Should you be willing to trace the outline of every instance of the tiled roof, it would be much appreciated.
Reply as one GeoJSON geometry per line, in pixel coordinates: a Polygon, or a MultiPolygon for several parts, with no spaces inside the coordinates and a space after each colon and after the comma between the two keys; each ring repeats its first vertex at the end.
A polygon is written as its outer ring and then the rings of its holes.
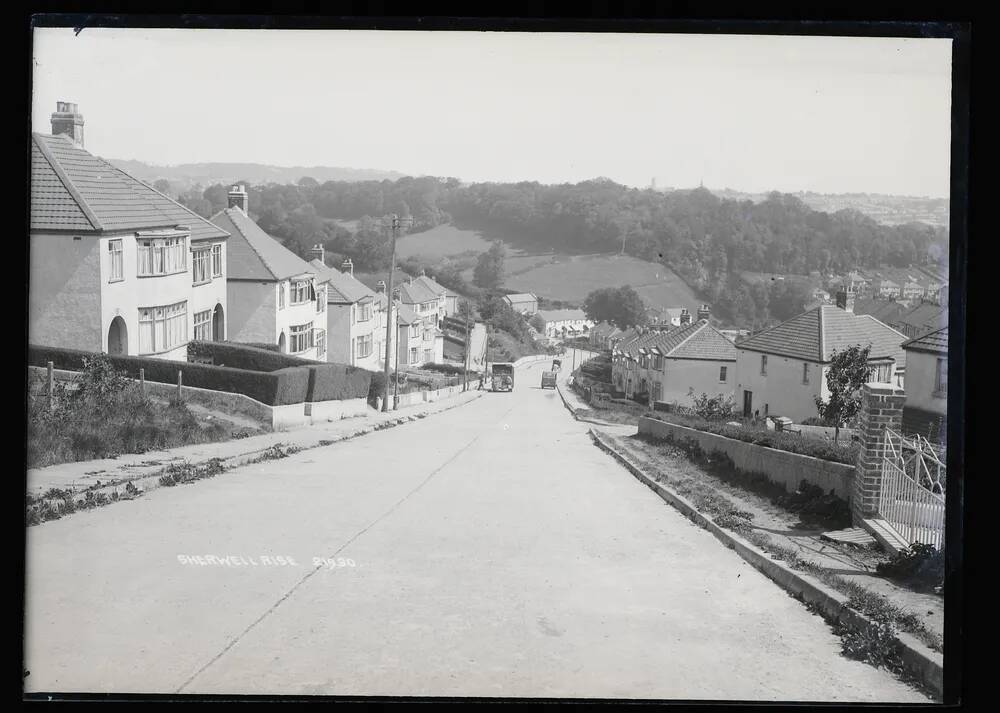
{"type": "Polygon", "coordinates": [[[448,290],[431,278],[425,275],[422,275],[413,279],[413,283],[422,285],[435,295],[439,297],[440,296],[448,293],[448,290]]]}
{"type": "Polygon", "coordinates": [[[328,284],[327,293],[327,299],[328,303],[348,304],[358,302],[366,298],[375,298],[375,292],[348,273],[341,272],[332,267],[327,266],[314,259],[311,263],[317,270],[317,281],[328,284]]]}
{"type": "Polygon", "coordinates": [[[539,310],[537,314],[546,322],[553,322],[573,320],[586,320],[587,317],[583,310],[577,309],[561,309],[557,310],[539,310]]]}
{"type": "Polygon", "coordinates": [[[859,315],[870,315],[882,322],[888,324],[894,324],[907,310],[907,306],[893,300],[866,298],[864,299],[856,299],[854,303],[853,310],[854,314],[859,315]]]}
{"type": "Polygon", "coordinates": [[[922,303],[898,317],[894,322],[921,331],[932,331],[947,325],[948,319],[948,308],[930,303],[922,303]]]}
{"type": "Polygon", "coordinates": [[[529,293],[516,293],[503,296],[505,299],[512,303],[531,302],[536,302],[538,298],[534,295],[529,293]]]}
{"type": "Polygon", "coordinates": [[[278,281],[305,274],[316,274],[316,268],[290,251],[266,233],[252,220],[238,208],[229,208],[218,213],[211,218],[212,223],[231,234],[227,249],[227,275],[229,279],[278,281]]]}
{"type": "Polygon", "coordinates": [[[421,317],[413,310],[404,303],[397,303],[397,319],[399,323],[409,325],[417,323],[421,321],[421,317]]]}
{"type": "Polygon", "coordinates": [[[660,353],[671,358],[686,359],[700,359],[730,361],[735,361],[737,352],[735,344],[704,320],[703,320],[656,335],[653,345],[660,353]]]}
{"type": "Polygon", "coordinates": [[[62,135],[54,136],[32,133],[31,157],[30,230],[35,231],[53,230],[79,232],[114,232],[185,226],[190,229],[192,240],[227,238],[228,232],[222,229],[118,168],[74,145],[68,137],[62,135]]]}
{"type": "Polygon", "coordinates": [[[399,285],[399,295],[402,302],[406,304],[419,304],[432,301],[439,299],[441,293],[434,292],[425,282],[421,282],[419,278],[414,278],[412,281],[403,283],[399,285]]]}
{"type": "Polygon", "coordinates": [[[738,348],[816,362],[829,362],[833,351],[841,351],[852,345],[871,345],[870,359],[893,357],[901,367],[905,362],[905,353],[901,348],[905,336],[869,315],[856,315],[831,305],[822,305],[740,342],[738,348]]]}
{"type": "Polygon", "coordinates": [[[937,330],[908,341],[902,345],[904,349],[910,349],[918,351],[923,351],[941,354],[947,354],[948,350],[948,326],[937,330]]]}

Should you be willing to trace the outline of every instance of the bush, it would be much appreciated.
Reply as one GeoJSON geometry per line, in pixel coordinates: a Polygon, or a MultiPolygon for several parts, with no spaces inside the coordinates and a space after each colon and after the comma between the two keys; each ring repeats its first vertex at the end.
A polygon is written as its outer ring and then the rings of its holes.
{"type": "Polygon", "coordinates": [[[330,363],[326,364],[308,364],[309,381],[306,398],[311,402],[365,398],[369,395],[371,378],[370,373],[365,369],[339,364],[330,363]]]}
{"type": "MultiPolygon", "coordinates": [[[[452,375],[462,376],[465,371],[464,367],[448,364],[442,364],[432,363],[430,364],[426,364],[420,367],[422,369],[452,375]]],[[[467,372],[471,374],[473,372],[467,372]]]]}
{"type": "Polygon", "coordinates": [[[930,590],[943,585],[945,571],[944,552],[936,549],[931,545],[920,543],[914,543],[910,548],[893,556],[890,561],[877,565],[877,572],[881,575],[903,582],[912,587],[924,590],[930,590]]]}
{"type": "Polygon", "coordinates": [[[710,396],[706,393],[696,396],[692,387],[688,393],[694,404],[693,410],[698,416],[707,421],[720,421],[731,419],[735,412],[735,402],[732,395],[722,395],[710,396]]]}
{"type": "Polygon", "coordinates": [[[370,378],[368,396],[369,404],[374,406],[376,398],[382,398],[384,395],[384,390],[386,381],[384,372],[377,372],[367,371],[370,378]]]}
{"type": "Polygon", "coordinates": [[[658,411],[649,415],[651,418],[754,444],[850,465],[855,464],[859,447],[857,443],[836,443],[803,435],[737,426],[731,426],[723,422],[708,421],[696,415],[690,415],[674,412],[667,414],[658,411]]]}

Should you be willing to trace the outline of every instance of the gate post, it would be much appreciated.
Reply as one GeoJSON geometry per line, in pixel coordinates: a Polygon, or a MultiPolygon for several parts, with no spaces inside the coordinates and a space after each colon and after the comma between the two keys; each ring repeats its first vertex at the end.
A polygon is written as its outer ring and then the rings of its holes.
{"type": "Polygon", "coordinates": [[[862,404],[859,416],[859,436],[861,441],[856,463],[853,492],[851,500],[852,518],[856,526],[861,520],[873,517],[877,514],[881,490],[883,461],[886,454],[885,430],[889,428],[898,431],[901,423],[902,408],[905,401],[905,392],[888,384],[870,383],[862,386],[862,404]]]}

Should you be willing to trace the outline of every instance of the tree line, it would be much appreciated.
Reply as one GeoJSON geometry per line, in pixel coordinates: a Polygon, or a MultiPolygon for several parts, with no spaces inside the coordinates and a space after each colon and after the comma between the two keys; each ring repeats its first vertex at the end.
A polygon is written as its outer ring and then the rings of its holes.
{"type": "MultiPolygon", "coordinates": [[[[948,237],[945,229],[920,223],[886,226],[852,209],[829,213],[812,210],[796,196],[774,192],[761,202],[723,199],[703,188],[663,193],[624,186],[603,178],[572,184],[545,185],[535,182],[462,184],[455,178],[426,177],[354,182],[330,181],[321,184],[307,176],[294,185],[247,185],[251,216],[265,230],[302,257],[318,242],[336,257],[350,256],[358,270],[369,271],[387,268],[390,242],[375,217],[395,213],[412,218],[414,234],[448,222],[503,234],[520,247],[569,253],[620,252],[670,267],[713,305],[713,311],[741,323],[766,322],[798,309],[807,297],[798,285],[748,285],[739,277],[742,271],[794,274],[839,274],[858,268],[925,266],[944,267],[948,254],[948,237]]],[[[197,187],[177,197],[181,202],[206,218],[226,206],[227,185],[218,184],[203,189],[197,187]]],[[[487,282],[492,267],[482,269],[487,282]]]]}

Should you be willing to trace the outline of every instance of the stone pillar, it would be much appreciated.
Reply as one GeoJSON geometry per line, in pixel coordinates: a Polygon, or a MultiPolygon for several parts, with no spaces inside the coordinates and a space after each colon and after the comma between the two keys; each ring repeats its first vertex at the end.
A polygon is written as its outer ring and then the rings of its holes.
{"type": "Polygon", "coordinates": [[[898,431],[901,425],[902,408],[905,401],[905,392],[889,384],[869,383],[862,387],[862,406],[860,411],[858,432],[861,442],[857,460],[851,506],[854,523],[858,524],[860,520],[873,517],[877,512],[881,483],[882,463],[886,451],[885,438],[886,427],[898,431]]]}

